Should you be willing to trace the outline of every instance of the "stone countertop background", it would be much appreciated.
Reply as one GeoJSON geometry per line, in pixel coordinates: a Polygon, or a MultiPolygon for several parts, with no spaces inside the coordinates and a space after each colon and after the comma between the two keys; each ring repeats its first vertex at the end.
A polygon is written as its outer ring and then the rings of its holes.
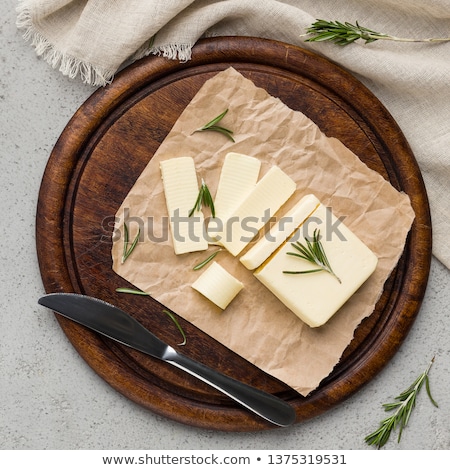
{"type": "Polygon", "coordinates": [[[253,433],[226,433],[189,427],[156,415],[132,402],[114,390],[95,373],[74,350],[51,313],[36,302],[44,292],[37,261],[35,245],[35,216],[39,187],[46,162],[57,139],[74,112],[95,91],[92,87],[66,78],[38,58],[15,27],[17,1],[7,0],[0,3],[1,23],[0,64],[0,202],[1,206],[0,229],[1,242],[0,275],[0,450],[47,449],[188,449],[219,449],[316,450],[373,449],[364,444],[364,436],[375,430],[386,415],[381,406],[409,386],[435,354],[436,360],[430,375],[431,391],[440,408],[434,408],[423,390],[399,445],[395,432],[385,449],[450,449],[449,396],[450,382],[450,271],[433,258],[428,288],[420,313],[407,338],[391,361],[372,381],[343,403],[322,415],[289,428],[253,433]]]}

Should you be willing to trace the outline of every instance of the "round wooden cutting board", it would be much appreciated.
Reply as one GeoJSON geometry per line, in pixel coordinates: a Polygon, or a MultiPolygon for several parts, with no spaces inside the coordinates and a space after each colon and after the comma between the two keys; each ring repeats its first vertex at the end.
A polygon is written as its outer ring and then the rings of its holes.
{"type": "MultiPolygon", "coordinates": [[[[114,290],[127,285],[112,269],[111,251],[114,216],[128,192],[183,110],[206,80],[231,66],[291,108],[302,112],[315,122],[326,135],[338,138],[370,167],[378,172],[396,188],[409,194],[416,216],[400,261],[385,285],[383,293],[372,315],[362,322],[338,365],[313,393],[305,398],[258,369],[182,319],[180,323],[189,339],[183,350],[185,354],[238,379],[286,399],[296,409],[298,422],[311,418],[337,405],[374,377],[392,357],[406,336],[418,312],[426,289],[431,257],[431,226],[428,202],[419,168],[401,131],[391,116],[371,92],[348,73],[325,59],[299,48],[274,41],[251,38],[217,38],[201,41],[194,47],[192,60],[184,63],[153,57],[142,59],[118,74],[112,84],[95,92],[80,108],[70,121],[52,151],[41,185],[37,215],[37,248],[42,278],[47,292],[75,292],[101,298],[125,310],[152,331],[175,347],[180,340],[178,331],[159,303],[149,297],[121,294],[114,290]]],[[[130,399],[159,414],[186,424],[224,431],[253,431],[273,428],[271,424],[251,414],[223,395],[175,368],[118,344],[57,315],[64,332],[85,361],[113,387],[130,399]]]]}

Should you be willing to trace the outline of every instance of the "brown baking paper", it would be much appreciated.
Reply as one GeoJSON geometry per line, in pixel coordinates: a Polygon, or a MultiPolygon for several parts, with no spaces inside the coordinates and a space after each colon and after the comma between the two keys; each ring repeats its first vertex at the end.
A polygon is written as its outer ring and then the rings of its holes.
{"type": "Polygon", "coordinates": [[[329,138],[306,116],[291,109],[230,67],[207,81],[183,112],[172,129],[130,191],[117,213],[116,233],[123,233],[123,219],[129,217],[130,240],[135,236],[139,220],[143,223],[140,242],[127,260],[122,264],[123,237],[116,237],[112,248],[113,268],[116,273],[266,372],[284,382],[305,396],[317,387],[336,365],[362,319],[371,314],[383,289],[383,285],[400,257],[414,217],[408,196],[397,191],[376,172],[371,170],[353,153],[335,138],[329,138]],[[260,177],[273,165],[277,165],[298,183],[296,192],[276,215],[282,215],[304,195],[313,193],[339,217],[343,217],[346,225],[372,249],[379,259],[377,270],[327,324],[319,328],[310,328],[288,309],[235,258],[224,250],[214,259],[242,282],[245,286],[224,312],[192,288],[192,284],[203,271],[193,271],[193,266],[202,261],[217,247],[210,247],[208,251],[175,256],[172,247],[159,164],[161,160],[190,155],[194,158],[199,178],[203,178],[214,196],[225,155],[231,151],[247,154],[262,161],[260,177]],[[228,108],[229,112],[220,124],[234,131],[235,143],[217,132],[192,132],[228,108]]]}

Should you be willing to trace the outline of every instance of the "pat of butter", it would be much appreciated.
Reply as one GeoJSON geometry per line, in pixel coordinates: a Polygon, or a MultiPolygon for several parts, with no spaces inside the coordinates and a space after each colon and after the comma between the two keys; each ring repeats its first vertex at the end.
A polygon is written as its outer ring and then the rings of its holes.
{"type": "Polygon", "coordinates": [[[232,255],[237,256],[257,234],[260,229],[264,226],[275,213],[289,198],[294,192],[296,188],[295,182],[278,167],[274,165],[258,182],[254,188],[240,204],[223,223],[222,229],[218,234],[218,240],[232,255]]]}
{"type": "Polygon", "coordinates": [[[315,196],[311,194],[305,196],[288,212],[281,218],[278,221],[251,249],[239,259],[245,267],[250,270],[254,270],[258,267],[293,234],[296,229],[316,210],[320,203],[319,199],[315,196]]]}
{"type": "Polygon", "coordinates": [[[202,212],[197,210],[189,217],[190,212],[194,206],[199,192],[198,184],[194,161],[191,157],[179,157],[160,162],[160,167],[169,219],[173,245],[175,254],[179,255],[185,253],[205,250],[209,247],[204,235],[204,217],[202,212]]]}
{"type": "Polygon", "coordinates": [[[243,284],[233,276],[220,265],[214,261],[199,277],[192,285],[192,287],[215,304],[222,309],[225,309],[240,291],[243,287],[243,284]]]}
{"type": "Polygon", "coordinates": [[[378,261],[376,256],[360,239],[332,214],[330,210],[321,204],[314,212],[275,253],[254,272],[257,279],[261,282],[293,312],[302,320],[311,327],[318,327],[326,323],[369,277],[374,271],[378,261]],[[304,274],[287,274],[282,271],[302,271],[318,268],[314,264],[295,256],[288,255],[287,252],[297,252],[290,243],[298,241],[305,245],[305,237],[311,240],[315,229],[320,229],[321,241],[324,251],[333,270],[340,279],[341,283],[332,275],[326,271],[304,274]]]}

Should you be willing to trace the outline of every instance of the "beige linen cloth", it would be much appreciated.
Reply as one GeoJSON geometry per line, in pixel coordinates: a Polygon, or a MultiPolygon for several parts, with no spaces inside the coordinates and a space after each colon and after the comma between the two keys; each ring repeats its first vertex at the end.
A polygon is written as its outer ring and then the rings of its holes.
{"type": "Polygon", "coordinates": [[[66,75],[96,86],[106,84],[112,80],[116,71],[131,60],[150,54],[159,54],[174,60],[189,60],[191,48],[200,37],[227,35],[255,36],[279,40],[312,50],[343,66],[368,86],[392,114],[404,132],[421,167],[430,200],[433,223],[433,254],[450,269],[450,43],[435,44],[380,41],[366,45],[359,42],[343,48],[329,43],[305,43],[302,35],[315,18],[355,22],[377,31],[401,37],[426,38],[450,37],[450,0],[350,0],[337,2],[333,0],[293,0],[287,1],[265,0],[175,0],[25,0],[19,2],[17,25],[35,48],[38,55],[66,75]]]}

